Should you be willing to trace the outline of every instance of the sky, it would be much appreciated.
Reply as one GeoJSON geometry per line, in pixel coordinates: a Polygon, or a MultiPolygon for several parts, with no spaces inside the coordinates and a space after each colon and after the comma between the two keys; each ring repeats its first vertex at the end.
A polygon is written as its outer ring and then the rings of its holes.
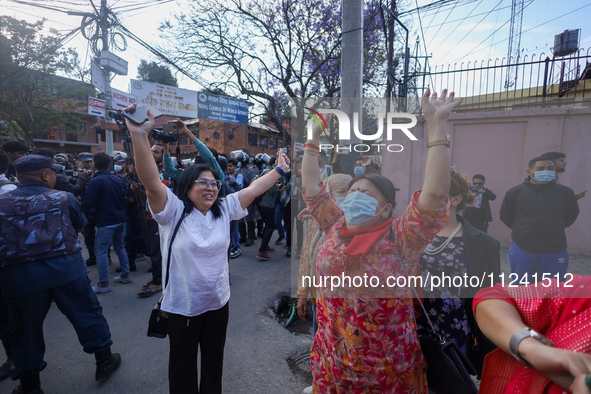
{"type": "MultiPolygon", "coordinates": [[[[508,50],[508,42],[511,14],[511,0],[460,0],[456,3],[440,7],[436,6],[427,11],[404,14],[401,20],[410,28],[411,53],[415,53],[416,42],[419,37],[419,54],[433,56],[428,60],[431,66],[506,57],[508,50]]],[[[585,23],[591,15],[591,0],[524,0],[521,42],[522,55],[538,55],[543,52],[550,57],[555,35],[567,29],[581,29],[580,48],[591,48],[591,28],[585,23]]],[[[172,1],[168,0],[108,0],[108,5],[118,13],[119,20],[132,32],[153,46],[164,41],[159,36],[157,27],[166,20],[172,20],[173,13],[186,9],[187,0],[172,1]]],[[[64,34],[79,26],[82,18],[46,9],[40,6],[89,12],[93,11],[91,1],[55,0],[0,0],[0,14],[7,15],[32,22],[46,17],[46,28],[52,27],[64,34]]],[[[115,76],[111,83],[114,88],[125,91],[129,91],[129,78],[137,78],[137,68],[141,59],[152,61],[157,59],[137,43],[128,38],[126,51],[113,51],[119,56],[129,62],[128,76],[115,76]]],[[[64,46],[75,47],[83,64],[88,64],[90,58],[87,40],[78,34],[64,46]]],[[[399,8],[401,12],[434,3],[438,0],[399,0],[399,8]]],[[[202,90],[201,85],[177,73],[180,88],[202,90]]],[[[101,0],[94,0],[95,5],[99,6],[101,0]]]]}

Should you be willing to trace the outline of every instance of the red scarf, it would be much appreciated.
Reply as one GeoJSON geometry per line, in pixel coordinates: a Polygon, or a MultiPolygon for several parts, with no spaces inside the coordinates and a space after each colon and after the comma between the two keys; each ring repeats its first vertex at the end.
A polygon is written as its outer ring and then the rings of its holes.
{"type": "Polygon", "coordinates": [[[394,218],[390,218],[379,224],[371,227],[361,229],[351,230],[347,228],[346,224],[343,225],[340,236],[344,239],[350,242],[344,252],[349,255],[363,255],[370,251],[381,238],[389,231],[394,218]]]}

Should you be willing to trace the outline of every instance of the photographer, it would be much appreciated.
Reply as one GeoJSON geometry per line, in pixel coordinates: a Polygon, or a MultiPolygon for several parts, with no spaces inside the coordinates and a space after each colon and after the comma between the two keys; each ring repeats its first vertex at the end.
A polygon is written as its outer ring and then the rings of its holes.
{"type": "MultiPolygon", "coordinates": [[[[145,187],[150,208],[161,233],[163,255],[168,255],[170,250],[170,273],[161,308],[168,313],[168,333],[170,341],[169,379],[170,393],[193,392],[222,393],[223,356],[229,311],[228,302],[230,295],[227,251],[230,241],[230,221],[240,219],[247,214],[246,208],[256,197],[272,187],[288,167],[283,157],[279,157],[279,166],[238,193],[229,194],[226,199],[218,199],[218,192],[221,185],[219,174],[207,165],[193,165],[183,173],[179,181],[178,197],[161,184],[156,164],[149,157],[148,134],[154,123],[153,113],[148,109],[148,121],[140,125],[127,122],[134,147],[136,168],[141,181],[145,187]],[[201,385],[198,384],[197,369],[197,356],[199,347],[201,351],[201,385]],[[172,246],[172,236],[174,228],[178,229],[172,246]]],[[[136,110],[136,103],[125,111],[136,110]]]]}
{"type": "MultiPolygon", "coordinates": [[[[187,128],[186,124],[179,119],[177,119],[169,123],[176,123],[178,130],[177,134],[182,134],[186,136],[190,142],[192,142],[204,162],[215,170],[220,174],[220,181],[223,182],[224,178],[223,172],[214,156],[207,146],[197,139],[197,137],[187,128]]],[[[179,180],[184,170],[180,169],[174,168],[170,155],[169,148],[170,141],[161,140],[164,150],[164,156],[163,160],[164,168],[164,172],[174,180],[179,180]]]]}
{"type": "Polygon", "coordinates": [[[88,175],[86,171],[81,172],[79,177],[74,186],[68,181],[65,175],[65,171],[68,164],[62,156],[57,156],[55,152],[49,148],[40,148],[33,151],[33,154],[45,156],[51,158],[53,162],[62,166],[62,170],[56,173],[56,181],[53,189],[72,193],[76,197],[80,196],[85,190],[88,180],[88,175]]]}

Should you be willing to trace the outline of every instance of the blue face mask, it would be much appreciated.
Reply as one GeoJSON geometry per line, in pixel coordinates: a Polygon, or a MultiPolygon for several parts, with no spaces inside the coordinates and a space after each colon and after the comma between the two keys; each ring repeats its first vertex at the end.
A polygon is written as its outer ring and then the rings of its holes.
{"type": "Polygon", "coordinates": [[[115,172],[119,173],[120,172],[124,169],[123,168],[121,165],[115,165],[114,168],[115,172]]]}
{"type": "Polygon", "coordinates": [[[354,175],[356,176],[363,175],[365,172],[365,167],[355,167],[354,170],[354,175]]]}
{"type": "Polygon", "coordinates": [[[242,166],[241,162],[238,162],[237,165],[238,168],[242,167],[242,166]]]}
{"type": "Polygon", "coordinates": [[[556,175],[555,171],[547,170],[543,170],[545,171],[538,171],[534,172],[534,180],[539,183],[542,184],[546,184],[554,180],[556,175]]]}
{"type": "Polygon", "coordinates": [[[346,197],[334,197],[334,200],[339,206],[345,201],[346,197]]]}
{"type": "Polygon", "coordinates": [[[66,170],[66,166],[62,166],[62,171],[65,171],[66,170]]]}
{"type": "Polygon", "coordinates": [[[359,224],[370,220],[374,218],[382,212],[386,205],[376,214],[376,210],[379,203],[376,199],[364,193],[357,191],[348,194],[343,202],[339,205],[345,216],[348,223],[353,224],[359,224]]]}
{"type": "Polygon", "coordinates": [[[266,164],[263,164],[261,168],[264,169],[266,168],[266,164]]]}

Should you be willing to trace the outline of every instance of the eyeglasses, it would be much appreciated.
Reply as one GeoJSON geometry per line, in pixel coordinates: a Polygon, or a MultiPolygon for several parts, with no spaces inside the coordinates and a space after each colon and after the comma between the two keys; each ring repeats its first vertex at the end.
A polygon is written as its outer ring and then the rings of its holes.
{"type": "Polygon", "coordinates": [[[212,189],[219,190],[221,186],[221,182],[218,180],[211,180],[211,181],[205,178],[200,178],[194,181],[194,183],[196,183],[199,189],[207,189],[209,185],[212,189]]]}

